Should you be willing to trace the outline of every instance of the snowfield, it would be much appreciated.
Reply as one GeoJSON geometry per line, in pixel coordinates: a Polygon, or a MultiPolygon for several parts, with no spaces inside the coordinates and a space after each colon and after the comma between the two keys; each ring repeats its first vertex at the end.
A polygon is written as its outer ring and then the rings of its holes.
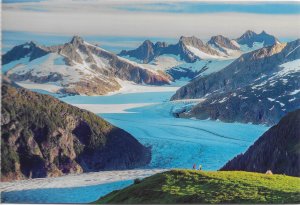
{"type": "Polygon", "coordinates": [[[193,54],[197,56],[201,59],[224,59],[224,57],[222,56],[217,56],[208,54],[192,46],[187,46],[188,50],[190,50],[193,54]]]}
{"type": "Polygon", "coordinates": [[[55,93],[61,89],[63,88],[63,87],[53,84],[49,83],[41,84],[37,83],[33,83],[29,81],[19,81],[21,82],[17,82],[15,83],[22,87],[33,90],[35,89],[39,89],[44,90],[51,93],[55,93]]]}
{"type": "Polygon", "coordinates": [[[133,82],[129,81],[121,80],[122,79],[117,79],[117,82],[121,85],[121,89],[117,91],[108,93],[106,96],[118,94],[137,93],[159,92],[173,92],[179,89],[181,87],[179,86],[178,86],[174,83],[170,84],[172,85],[163,86],[159,86],[143,85],[137,84],[133,82]]]}

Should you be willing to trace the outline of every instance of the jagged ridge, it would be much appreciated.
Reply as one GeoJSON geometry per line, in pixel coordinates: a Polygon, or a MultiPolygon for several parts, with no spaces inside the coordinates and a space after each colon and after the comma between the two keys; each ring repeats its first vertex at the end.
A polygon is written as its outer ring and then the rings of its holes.
{"type": "Polygon", "coordinates": [[[116,79],[125,80],[140,84],[143,83],[154,85],[160,85],[167,84],[171,81],[168,75],[146,69],[138,64],[122,58],[116,55],[84,41],[81,37],[74,36],[71,41],[63,45],[47,47],[37,45],[32,43],[28,43],[15,47],[10,51],[3,55],[3,65],[25,58],[29,58],[26,65],[16,65],[6,73],[9,78],[15,81],[23,81],[28,80],[34,83],[51,83],[62,87],[58,92],[93,95],[100,95],[120,89],[120,85],[116,79]],[[43,59],[41,63],[37,60],[43,59]]]}

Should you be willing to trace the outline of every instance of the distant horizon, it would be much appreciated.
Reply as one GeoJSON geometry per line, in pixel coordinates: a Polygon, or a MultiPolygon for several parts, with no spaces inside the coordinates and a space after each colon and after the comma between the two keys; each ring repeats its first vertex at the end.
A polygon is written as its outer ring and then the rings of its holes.
{"type": "MultiPolygon", "coordinates": [[[[97,43],[101,47],[118,54],[121,50],[134,49],[141,45],[145,40],[149,40],[154,43],[161,41],[166,42],[170,44],[177,43],[180,37],[176,38],[159,37],[157,36],[153,37],[141,36],[112,36],[90,35],[78,35],[86,40],[92,43],[97,43]]],[[[17,31],[3,31],[2,34],[2,47],[1,45],[2,54],[4,54],[15,46],[28,42],[33,41],[39,44],[47,46],[55,45],[68,42],[74,36],[79,34],[67,35],[62,35],[42,33],[23,32],[17,31]]],[[[287,42],[295,40],[300,37],[281,37],[275,36],[282,42],[287,42]]],[[[201,38],[201,36],[191,35],[196,37],[200,39],[204,42],[206,42],[211,38],[201,38]]],[[[239,37],[244,34],[248,30],[246,30],[238,36],[230,39],[235,39],[239,37]]],[[[273,35],[273,34],[266,31],[268,34],[273,35]]],[[[261,31],[255,33],[261,33],[261,31]]],[[[215,34],[218,35],[223,35],[221,34],[215,34]]]]}

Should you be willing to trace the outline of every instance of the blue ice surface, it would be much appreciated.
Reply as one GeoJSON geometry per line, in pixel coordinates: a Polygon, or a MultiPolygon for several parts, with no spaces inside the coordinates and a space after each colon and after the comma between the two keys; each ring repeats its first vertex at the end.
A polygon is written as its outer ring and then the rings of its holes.
{"type": "Polygon", "coordinates": [[[158,104],[125,110],[130,113],[107,113],[103,114],[99,113],[99,115],[114,125],[119,127],[130,133],[144,145],[152,147],[152,160],[150,164],[147,168],[191,168],[193,163],[201,163],[206,170],[217,170],[234,156],[243,152],[264,132],[269,128],[263,125],[259,125],[236,123],[226,123],[217,121],[188,119],[176,118],[172,116],[172,110],[181,105],[173,102],[169,102],[170,98],[175,92],[154,92],[152,93],[141,93],[121,94],[109,96],[73,96],[61,98],[65,102],[73,104],[103,104],[149,103],[158,103],[158,104]]]}
{"type": "Polygon", "coordinates": [[[147,12],[179,13],[189,13],[187,14],[196,13],[232,13],[230,12],[244,13],[278,15],[283,15],[300,14],[300,3],[288,2],[283,3],[281,2],[268,2],[244,3],[238,3],[218,2],[220,3],[212,2],[214,3],[206,2],[173,2],[171,3],[167,2],[165,3],[150,3],[146,5],[140,4],[138,3],[119,6],[115,7],[118,9],[134,12],[147,12]]]}
{"type": "Polygon", "coordinates": [[[20,191],[4,192],[1,193],[1,202],[4,203],[88,203],[93,202],[100,198],[100,197],[105,195],[115,190],[119,190],[132,184],[134,180],[125,180],[127,181],[122,181],[104,184],[80,187],[64,188],[58,188],[36,189],[24,190],[20,191]]]}

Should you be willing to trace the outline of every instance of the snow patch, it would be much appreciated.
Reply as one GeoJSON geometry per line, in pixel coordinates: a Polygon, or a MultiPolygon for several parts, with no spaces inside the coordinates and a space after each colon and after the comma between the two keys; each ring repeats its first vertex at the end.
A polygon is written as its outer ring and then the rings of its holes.
{"type": "Polygon", "coordinates": [[[55,93],[61,89],[64,88],[58,85],[48,83],[42,84],[37,83],[33,83],[29,81],[19,81],[21,82],[17,82],[15,83],[22,87],[29,89],[37,89],[44,90],[51,93],[55,93]]]}
{"type": "Polygon", "coordinates": [[[295,95],[299,93],[300,91],[300,89],[297,89],[289,93],[289,95],[295,95]]]}
{"type": "Polygon", "coordinates": [[[300,59],[298,59],[296,60],[290,61],[286,63],[280,65],[281,69],[282,68],[275,76],[279,76],[281,77],[289,74],[294,73],[300,72],[300,59]]]}
{"type": "Polygon", "coordinates": [[[223,99],[219,101],[219,103],[223,103],[223,102],[227,101],[227,99],[229,98],[225,97],[223,99]]]}
{"type": "Polygon", "coordinates": [[[223,59],[224,57],[212,55],[206,53],[192,46],[186,46],[188,49],[190,51],[195,55],[199,57],[201,59],[223,59]]]}
{"type": "Polygon", "coordinates": [[[272,98],[267,98],[268,100],[272,102],[276,100],[272,98]]]}

